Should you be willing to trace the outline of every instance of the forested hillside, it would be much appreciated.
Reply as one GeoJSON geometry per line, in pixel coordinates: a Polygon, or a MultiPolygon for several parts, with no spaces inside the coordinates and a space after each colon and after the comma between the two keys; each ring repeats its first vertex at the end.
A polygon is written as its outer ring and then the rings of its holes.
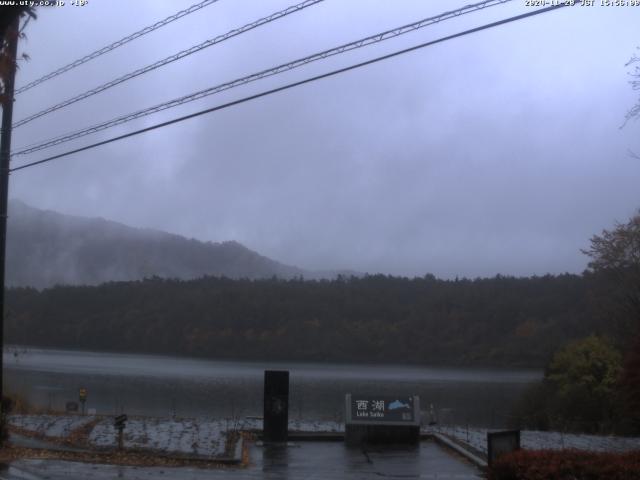
{"type": "Polygon", "coordinates": [[[279,280],[236,280],[214,277],[183,281],[154,278],[136,282],[124,282],[82,287],[59,287],[43,290],[16,288],[8,290],[8,319],[6,323],[6,342],[17,344],[84,349],[186,355],[213,358],[374,362],[406,362],[428,364],[452,364],[543,366],[551,354],[569,340],[597,332],[616,336],[616,322],[606,314],[604,291],[593,274],[524,278],[497,277],[489,279],[443,281],[430,276],[413,279],[391,277],[380,275],[328,281],[279,280]]]}
{"type": "MultiPolygon", "coordinates": [[[[18,201],[11,201],[8,225],[7,256],[7,284],[17,286],[49,287],[58,284],[98,284],[109,281],[139,280],[153,275],[168,278],[194,279],[206,275],[224,275],[229,277],[268,278],[274,275],[285,278],[301,275],[308,277],[325,275],[320,272],[307,272],[295,267],[282,264],[259,254],[234,241],[218,243],[204,242],[156,230],[135,228],[99,218],[78,217],[37,209],[18,201]]],[[[336,274],[326,271],[327,277],[336,274]]]]}

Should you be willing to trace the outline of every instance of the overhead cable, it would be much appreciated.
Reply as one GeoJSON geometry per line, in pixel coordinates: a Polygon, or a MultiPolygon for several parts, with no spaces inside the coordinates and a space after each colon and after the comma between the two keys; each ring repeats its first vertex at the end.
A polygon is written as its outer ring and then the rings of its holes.
{"type": "Polygon", "coordinates": [[[151,25],[146,27],[110,44],[82,57],[39,78],[16,90],[15,95],[22,93],[44,82],[75,68],[134,40],[154,31],[183,17],[219,1],[220,0],[205,0],[201,2],[193,5],[151,25]]]}
{"type": "Polygon", "coordinates": [[[112,80],[29,116],[13,124],[13,128],[19,127],[36,119],[90,97],[129,80],[186,57],[202,50],[256,28],[294,13],[321,2],[325,0],[305,0],[305,1],[274,13],[238,28],[186,49],[146,66],[112,80]]]}
{"type": "Polygon", "coordinates": [[[568,5],[561,3],[487,24],[433,40],[372,59],[302,80],[291,83],[210,108],[131,132],[105,140],[29,163],[10,169],[10,173],[45,163],[77,153],[88,150],[167,126],[210,113],[224,109],[302,85],[350,71],[404,54],[436,44],[499,26],[559,9],[568,5]]]}
{"type": "Polygon", "coordinates": [[[48,148],[91,134],[152,114],[212,95],[233,88],[303,66],[313,62],[397,37],[430,25],[493,6],[509,2],[514,0],[486,0],[402,26],[373,35],[326,50],[265,70],[174,99],[166,102],[131,113],[79,130],[18,149],[13,155],[22,155],[48,148]]]}

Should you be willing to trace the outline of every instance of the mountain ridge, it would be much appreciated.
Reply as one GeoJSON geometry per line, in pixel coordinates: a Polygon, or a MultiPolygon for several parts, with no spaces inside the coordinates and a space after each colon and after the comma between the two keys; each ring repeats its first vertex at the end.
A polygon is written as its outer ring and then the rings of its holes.
{"type": "Polygon", "coordinates": [[[302,277],[312,279],[333,278],[339,274],[357,275],[357,272],[337,271],[317,272],[282,263],[262,255],[233,240],[222,242],[203,241],[155,229],[135,227],[99,217],[85,217],[65,214],[51,210],[43,210],[30,206],[18,199],[11,199],[9,205],[6,277],[8,286],[27,286],[45,288],[57,285],[95,285],[111,281],[131,281],[155,276],[187,280],[207,276],[220,276],[255,279],[272,277],[287,278],[302,277]]]}

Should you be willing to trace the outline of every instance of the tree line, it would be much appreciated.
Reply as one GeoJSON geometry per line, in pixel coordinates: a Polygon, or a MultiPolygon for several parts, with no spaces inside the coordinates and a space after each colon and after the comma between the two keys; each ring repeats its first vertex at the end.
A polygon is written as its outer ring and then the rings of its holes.
{"type": "Polygon", "coordinates": [[[60,286],[40,291],[32,288],[11,288],[7,292],[6,340],[14,344],[64,348],[178,355],[225,359],[372,362],[467,365],[544,366],[553,353],[569,341],[593,334],[604,334],[623,341],[625,333],[624,321],[613,318],[607,304],[609,297],[603,275],[586,272],[582,275],[564,275],[521,278],[498,276],[492,278],[443,280],[430,275],[413,279],[381,275],[308,281],[301,279],[234,280],[222,277],[208,277],[187,281],[153,278],[140,281],[107,283],[99,286],[60,286]]]}

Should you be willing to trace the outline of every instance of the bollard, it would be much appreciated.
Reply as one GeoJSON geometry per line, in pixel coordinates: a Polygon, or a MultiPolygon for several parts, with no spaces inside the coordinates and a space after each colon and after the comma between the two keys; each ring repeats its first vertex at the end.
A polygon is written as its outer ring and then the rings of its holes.
{"type": "Polygon", "coordinates": [[[123,414],[116,417],[115,416],[114,425],[118,432],[118,450],[123,451],[123,431],[125,427],[125,422],[128,420],[127,415],[123,414]]]}

